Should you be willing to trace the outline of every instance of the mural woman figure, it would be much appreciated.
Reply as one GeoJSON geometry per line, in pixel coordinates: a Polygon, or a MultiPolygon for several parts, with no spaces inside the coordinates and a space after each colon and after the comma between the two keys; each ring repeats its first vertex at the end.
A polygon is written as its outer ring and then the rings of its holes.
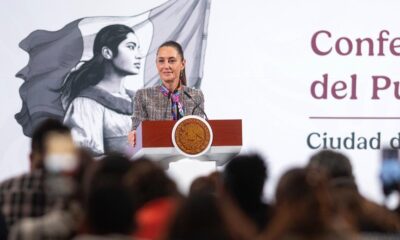
{"type": "Polygon", "coordinates": [[[123,86],[125,76],[138,74],[141,66],[141,57],[138,40],[133,30],[128,26],[116,24],[107,26],[101,29],[97,34],[94,41],[93,50],[93,57],[89,60],[83,63],[77,70],[70,73],[62,87],[62,98],[63,104],[67,110],[64,119],[64,123],[70,127],[75,141],[82,147],[87,149],[96,156],[100,156],[108,152],[115,151],[123,153],[129,151],[130,146],[127,140],[128,132],[132,129],[133,101],[134,93],[123,86]]]}

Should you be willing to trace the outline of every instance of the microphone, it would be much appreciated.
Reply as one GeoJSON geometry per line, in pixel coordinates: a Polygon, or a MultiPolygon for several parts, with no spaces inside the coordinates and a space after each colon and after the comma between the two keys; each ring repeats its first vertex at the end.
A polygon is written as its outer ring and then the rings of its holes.
{"type": "Polygon", "coordinates": [[[198,108],[200,109],[201,113],[203,113],[205,117],[205,118],[208,122],[208,118],[207,115],[204,110],[200,105],[202,103],[195,101],[195,99],[186,91],[184,91],[184,94],[195,103],[195,106],[192,111],[192,115],[194,115],[195,110],[198,108]]]}

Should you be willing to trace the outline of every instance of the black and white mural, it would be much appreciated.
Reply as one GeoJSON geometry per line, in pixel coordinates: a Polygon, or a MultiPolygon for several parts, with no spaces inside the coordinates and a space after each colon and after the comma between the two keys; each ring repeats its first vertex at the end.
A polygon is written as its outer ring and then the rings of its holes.
{"type": "Polygon", "coordinates": [[[94,155],[101,155],[108,151],[123,151],[128,148],[127,135],[131,128],[131,117],[133,113],[132,101],[136,87],[148,87],[157,84],[159,80],[155,65],[156,50],[164,41],[173,40],[179,42],[184,49],[187,60],[188,86],[200,88],[207,35],[206,36],[210,4],[210,0],[195,1],[171,0],[140,14],[129,17],[120,16],[86,17],[68,23],[61,29],[57,31],[35,30],[20,42],[19,46],[29,54],[29,63],[15,75],[25,81],[19,89],[23,108],[15,116],[26,136],[30,136],[34,127],[42,120],[50,117],[59,119],[72,128],[74,139],[80,145],[92,150],[94,155]],[[132,80],[141,84],[131,84],[132,80]]]}

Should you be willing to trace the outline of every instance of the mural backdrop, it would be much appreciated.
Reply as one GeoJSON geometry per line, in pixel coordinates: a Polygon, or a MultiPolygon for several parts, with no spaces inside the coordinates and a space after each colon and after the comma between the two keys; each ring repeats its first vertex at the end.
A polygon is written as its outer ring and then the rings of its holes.
{"type": "MultiPolygon", "coordinates": [[[[125,51],[133,51],[120,63],[130,63],[116,66],[125,70],[122,96],[113,96],[107,89],[83,91],[79,93],[98,97],[99,105],[91,105],[92,109],[109,104],[111,118],[94,121],[123,131],[131,97],[137,89],[158,84],[154,57],[157,46],[167,39],[178,40],[185,48],[189,85],[203,90],[205,101],[205,109],[210,119],[243,119],[243,153],[258,151],[267,157],[270,173],[265,196],[270,199],[279,176],[290,167],[304,165],[312,153],[325,147],[339,149],[351,158],[357,182],[361,192],[377,201],[383,201],[380,178],[382,148],[388,147],[398,149],[400,144],[399,129],[400,33],[398,10],[400,5],[399,1],[357,0],[299,1],[283,0],[279,1],[259,0],[242,1],[236,0],[195,1],[137,0],[96,1],[60,0],[15,1],[7,0],[2,2],[0,28],[2,32],[0,40],[0,92],[1,111],[0,118],[0,180],[28,170],[28,159],[32,127],[43,118],[53,116],[63,120],[66,116],[79,121],[68,109],[72,89],[67,82],[79,74],[85,64],[95,57],[95,38],[101,29],[116,24],[127,27],[125,51]]],[[[91,136],[99,141],[106,136],[91,136]]],[[[108,132],[111,137],[116,132],[108,132]]]]}

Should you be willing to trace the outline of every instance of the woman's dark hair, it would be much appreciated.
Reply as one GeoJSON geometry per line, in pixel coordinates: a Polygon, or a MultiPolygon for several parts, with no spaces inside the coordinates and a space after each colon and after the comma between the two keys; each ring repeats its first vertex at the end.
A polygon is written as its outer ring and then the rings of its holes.
{"type": "Polygon", "coordinates": [[[165,197],[179,197],[179,193],[177,189],[176,184],[170,179],[162,168],[155,163],[147,159],[143,158],[142,159],[138,159],[132,162],[132,166],[126,177],[125,181],[126,185],[130,188],[131,193],[135,196],[135,207],[138,209],[145,205],[147,203],[153,200],[165,197]]]}
{"type": "MultiPolygon", "coordinates": [[[[161,49],[163,47],[173,47],[178,53],[178,55],[180,55],[182,59],[183,62],[184,58],[185,60],[183,50],[181,45],[178,43],[174,41],[169,41],[165,42],[159,46],[157,53],[158,54],[159,49],[161,49]]],[[[185,86],[187,85],[186,73],[185,68],[181,71],[180,76],[180,83],[185,86]]]]}
{"type": "Polygon", "coordinates": [[[131,163],[129,159],[119,154],[113,153],[95,163],[98,165],[92,165],[92,172],[88,172],[85,197],[84,206],[89,228],[92,234],[98,235],[117,234],[122,234],[127,235],[132,233],[136,227],[136,223],[133,217],[135,213],[133,204],[134,200],[134,196],[130,192],[128,188],[124,185],[123,180],[131,167],[131,163]]]}
{"type": "Polygon", "coordinates": [[[226,190],[239,207],[257,226],[260,231],[262,230],[270,219],[271,210],[262,200],[264,185],[267,178],[267,167],[264,159],[259,155],[253,154],[251,155],[240,155],[233,158],[226,166],[223,173],[223,182],[226,190]]]}
{"type": "Polygon", "coordinates": [[[104,65],[106,61],[102,54],[102,47],[108,47],[112,52],[115,58],[118,54],[118,45],[127,38],[128,33],[135,33],[129,26],[118,24],[114,25],[110,25],[103,28],[98,32],[95,38],[93,48],[93,56],[90,60],[86,61],[75,71],[71,72],[61,88],[63,101],[65,101],[67,107],[70,102],[79,95],[80,92],[90,86],[96,85],[99,81],[103,79],[105,73],[105,69],[104,65]]]}
{"type": "Polygon", "coordinates": [[[252,204],[256,203],[261,201],[264,185],[267,178],[267,168],[265,162],[261,156],[255,154],[253,155],[242,155],[234,157],[226,166],[223,174],[225,186],[230,193],[238,202],[241,207],[245,207],[245,205],[252,204]]]}
{"type": "Polygon", "coordinates": [[[332,204],[326,175],[320,172],[313,170],[301,168],[295,168],[286,172],[279,180],[276,190],[276,198],[275,215],[272,221],[268,227],[268,231],[270,239],[281,239],[287,234],[297,236],[302,239],[325,239],[324,236],[332,234],[335,234],[332,223],[332,204]]]}
{"type": "Polygon", "coordinates": [[[330,150],[323,150],[318,152],[309,159],[308,167],[317,169],[318,170],[324,170],[326,173],[329,180],[333,181],[337,179],[345,179],[354,180],[353,171],[351,163],[348,157],[341,153],[330,150]]]}
{"type": "Polygon", "coordinates": [[[169,227],[168,228],[165,239],[172,240],[184,240],[182,239],[200,240],[204,239],[211,240],[223,240],[234,239],[233,235],[226,222],[219,208],[216,197],[214,195],[204,192],[199,192],[189,196],[177,210],[176,214],[173,218],[169,227]]]}

